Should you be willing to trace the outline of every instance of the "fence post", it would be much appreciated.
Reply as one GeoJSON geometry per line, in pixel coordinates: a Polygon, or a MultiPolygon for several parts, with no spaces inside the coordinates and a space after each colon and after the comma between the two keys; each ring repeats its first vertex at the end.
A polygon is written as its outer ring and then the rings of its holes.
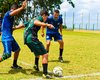
{"type": "Polygon", "coordinates": [[[95,26],[93,23],[93,29],[94,31],[94,26],[95,26]]]}
{"type": "Polygon", "coordinates": [[[72,24],[73,30],[75,29],[74,20],[74,11],[73,13],[73,23],[72,21],[73,26],[72,24]]]}

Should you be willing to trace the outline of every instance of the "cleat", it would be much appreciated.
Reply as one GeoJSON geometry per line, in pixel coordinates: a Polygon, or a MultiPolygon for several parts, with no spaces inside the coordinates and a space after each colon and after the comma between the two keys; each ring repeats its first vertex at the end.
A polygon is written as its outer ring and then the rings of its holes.
{"type": "Polygon", "coordinates": [[[39,71],[39,68],[35,65],[32,67],[37,71],[39,71]]]}
{"type": "Polygon", "coordinates": [[[11,66],[12,69],[22,69],[22,67],[17,65],[15,66],[11,66]]]}
{"type": "Polygon", "coordinates": [[[54,72],[49,71],[48,70],[48,75],[51,75],[52,77],[53,73],[54,72]]]}
{"type": "Polygon", "coordinates": [[[52,77],[51,76],[47,74],[48,75],[43,74],[43,78],[46,79],[52,79],[52,77]]]}
{"type": "Polygon", "coordinates": [[[59,59],[59,62],[63,63],[64,62],[62,57],[57,58],[59,59]]]}

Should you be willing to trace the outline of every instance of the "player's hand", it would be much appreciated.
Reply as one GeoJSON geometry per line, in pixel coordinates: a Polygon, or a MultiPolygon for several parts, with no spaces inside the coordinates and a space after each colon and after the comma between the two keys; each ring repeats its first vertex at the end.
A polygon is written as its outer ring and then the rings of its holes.
{"type": "Polygon", "coordinates": [[[60,34],[62,36],[63,36],[61,32],[60,34]]]}
{"type": "Polygon", "coordinates": [[[12,29],[13,31],[16,30],[16,27],[13,27],[12,29]]]}
{"type": "Polygon", "coordinates": [[[41,36],[44,37],[44,33],[41,33],[41,36]]]}
{"type": "Polygon", "coordinates": [[[48,27],[51,29],[54,29],[55,27],[51,24],[50,23],[48,27]]]}
{"type": "Polygon", "coordinates": [[[22,3],[22,7],[25,8],[27,4],[27,0],[26,0],[22,3]]]}

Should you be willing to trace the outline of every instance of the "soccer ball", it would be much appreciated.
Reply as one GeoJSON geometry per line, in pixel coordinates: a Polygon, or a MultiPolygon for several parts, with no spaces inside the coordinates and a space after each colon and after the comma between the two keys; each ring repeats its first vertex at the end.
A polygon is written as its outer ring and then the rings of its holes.
{"type": "Polygon", "coordinates": [[[58,77],[62,77],[63,73],[63,69],[61,67],[57,66],[55,68],[54,66],[53,72],[54,76],[58,77]]]}

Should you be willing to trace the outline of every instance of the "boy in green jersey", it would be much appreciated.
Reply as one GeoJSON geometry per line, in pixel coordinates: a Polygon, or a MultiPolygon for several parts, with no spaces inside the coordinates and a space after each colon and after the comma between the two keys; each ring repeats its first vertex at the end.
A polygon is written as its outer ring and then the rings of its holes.
{"type": "Polygon", "coordinates": [[[48,56],[47,52],[42,43],[42,42],[39,41],[38,36],[38,32],[41,27],[42,25],[42,27],[46,27],[46,26],[52,29],[54,28],[53,25],[44,23],[44,21],[45,23],[47,19],[49,14],[48,13],[46,10],[42,10],[40,13],[40,17],[39,15],[37,18],[29,20],[27,23],[17,26],[16,28],[20,28],[24,26],[25,26],[24,35],[24,43],[28,46],[32,53],[33,51],[35,55],[35,64],[34,68],[38,71],[39,71],[38,64],[39,56],[42,55],[42,59],[43,71],[43,77],[46,78],[51,78],[50,74],[49,76],[48,73],[48,56]]]}

